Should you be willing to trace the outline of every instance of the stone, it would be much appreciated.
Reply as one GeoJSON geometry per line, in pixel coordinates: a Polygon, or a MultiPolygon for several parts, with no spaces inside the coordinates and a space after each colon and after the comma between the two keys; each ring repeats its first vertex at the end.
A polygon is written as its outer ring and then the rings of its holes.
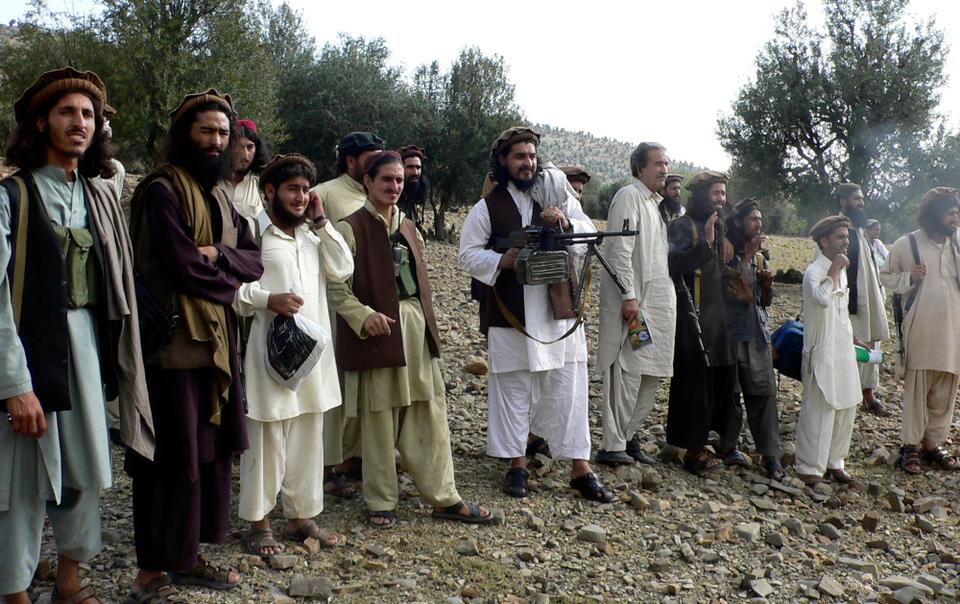
{"type": "Polygon", "coordinates": [[[478,376],[486,375],[488,372],[488,366],[486,361],[482,357],[476,356],[472,356],[467,359],[466,363],[462,369],[467,373],[478,376]]]}
{"type": "Polygon", "coordinates": [[[375,558],[381,558],[386,556],[386,551],[380,544],[376,543],[369,543],[364,546],[364,553],[375,558]]]}
{"type": "Polygon", "coordinates": [[[939,594],[944,589],[944,582],[938,578],[927,573],[919,574],[918,581],[933,590],[935,594],[939,594]]]}
{"type": "Polygon", "coordinates": [[[750,489],[752,493],[758,496],[761,496],[767,493],[770,489],[769,485],[758,483],[752,485],[750,489]]]}
{"type": "Polygon", "coordinates": [[[795,536],[804,536],[805,530],[802,522],[798,519],[794,517],[790,517],[783,522],[783,526],[787,529],[789,534],[795,536]]]}
{"type": "Polygon", "coordinates": [[[742,539],[748,542],[753,542],[760,536],[760,527],[759,523],[743,523],[735,526],[735,534],[742,539]]]}
{"type": "Polygon", "coordinates": [[[595,543],[604,543],[606,540],[606,530],[594,524],[589,524],[581,528],[577,538],[581,541],[595,543]]]}
{"type": "Polygon", "coordinates": [[[123,538],[123,533],[120,529],[112,528],[105,528],[101,530],[101,540],[104,545],[115,545],[121,542],[123,538]]]}
{"type": "Polygon", "coordinates": [[[638,492],[634,490],[628,491],[629,505],[639,511],[647,511],[650,507],[650,503],[648,499],[638,492]]]}
{"type": "Polygon", "coordinates": [[[838,529],[841,529],[845,527],[844,521],[840,518],[836,516],[830,516],[823,521],[832,525],[838,529]]]}
{"type": "Polygon", "coordinates": [[[767,580],[763,578],[749,581],[749,586],[752,591],[762,598],[765,598],[774,593],[774,589],[767,580]]]}
{"type": "Polygon", "coordinates": [[[296,600],[286,594],[272,590],[266,594],[266,601],[270,604],[295,604],[296,600]]]}
{"type": "Polygon", "coordinates": [[[924,592],[912,586],[907,586],[894,591],[891,595],[891,599],[898,604],[925,604],[924,592]]]}
{"type": "Polygon", "coordinates": [[[643,470],[641,482],[641,486],[644,490],[653,491],[658,490],[662,483],[662,479],[659,473],[653,470],[643,470]]]}
{"type": "Polygon", "coordinates": [[[333,593],[333,584],[328,578],[321,576],[305,576],[299,575],[291,578],[288,591],[290,596],[299,597],[305,597],[327,599],[331,598],[333,593]]]}
{"type": "Polygon", "coordinates": [[[527,520],[527,528],[540,532],[544,531],[545,524],[544,520],[536,516],[530,516],[527,520]]]}
{"type": "Polygon", "coordinates": [[[269,558],[270,567],[275,570],[284,570],[292,568],[299,562],[299,557],[292,554],[273,554],[269,558]]]}
{"type": "Polygon", "coordinates": [[[517,557],[522,561],[527,563],[537,561],[537,555],[535,551],[531,548],[520,548],[517,552],[517,557]]]}
{"type": "Polygon", "coordinates": [[[914,522],[915,526],[921,531],[925,533],[931,533],[936,532],[936,526],[931,519],[927,517],[920,514],[916,514],[914,522]]]}
{"type": "Polygon", "coordinates": [[[802,489],[793,487],[780,482],[775,481],[771,481],[770,486],[771,489],[788,494],[794,497],[801,497],[805,494],[802,489]]]}
{"type": "Polygon", "coordinates": [[[650,561],[649,565],[649,569],[654,572],[662,572],[670,569],[671,565],[669,561],[661,558],[657,558],[650,561]]]}
{"type": "Polygon", "coordinates": [[[890,551],[891,547],[888,541],[883,539],[876,540],[866,541],[866,546],[870,549],[877,549],[886,552],[890,551]]]}
{"type": "Polygon", "coordinates": [[[777,549],[784,547],[785,543],[784,537],[780,532],[772,531],[767,533],[765,537],[765,543],[774,547],[779,548],[777,549]]]}
{"type": "Polygon", "coordinates": [[[878,528],[880,517],[879,512],[873,511],[866,512],[861,520],[861,525],[865,532],[874,532],[878,528]]]}
{"type": "Polygon", "coordinates": [[[912,506],[913,512],[922,514],[927,513],[937,507],[944,508],[948,506],[948,502],[944,497],[938,496],[925,496],[913,502],[912,506]]]}
{"type": "Polygon", "coordinates": [[[681,551],[681,555],[686,562],[692,562],[696,560],[696,556],[691,546],[686,543],[682,543],[680,551],[681,551]]]}
{"type": "Polygon", "coordinates": [[[478,556],[480,552],[477,541],[471,537],[463,541],[458,545],[457,550],[458,553],[463,556],[478,556]]]}
{"type": "Polygon", "coordinates": [[[837,563],[841,565],[856,569],[861,572],[871,574],[875,577],[879,576],[880,572],[879,567],[876,563],[860,559],[841,556],[838,558],[837,563]]]}
{"type": "Polygon", "coordinates": [[[751,497],[750,501],[758,510],[765,511],[779,511],[779,506],[772,501],[766,497],[751,497]]]}
{"type": "Polygon", "coordinates": [[[818,525],[818,531],[824,536],[831,540],[835,540],[840,537],[840,533],[838,529],[832,524],[825,522],[818,525]]]}
{"type": "Polygon", "coordinates": [[[408,590],[416,588],[417,584],[416,580],[411,578],[401,578],[396,580],[397,586],[403,589],[407,589],[408,590]]]}
{"type": "Polygon", "coordinates": [[[817,585],[818,591],[825,593],[837,598],[841,597],[845,591],[843,586],[839,582],[829,575],[824,574],[821,578],[817,585]]]}
{"type": "Polygon", "coordinates": [[[919,582],[900,575],[895,575],[880,579],[879,584],[892,590],[896,591],[905,587],[914,587],[920,590],[925,595],[930,596],[934,596],[934,590],[927,586],[919,582]]]}
{"type": "Polygon", "coordinates": [[[734,528],[732,524],[728,522],[724,522],[718,527],[716,531],[716,540],[721,541],[732,541],[734,534],[734,528]]]}
{"type": "Polygon", "coordinates": [[[461,597],[470,599],[474,598],[478,598],[482,596],[482,592],[475,587],[467,585],[463,587],[460,593],[461,597]]]}
{"type": "Polygon", "coordinates": [[[898,513],[902,513],[906,512],[906,507],[903,498],[900,494],[890,491],[887,495],[887,500],[891,511],[898,513]]]}
{"type": "Polygon", "coordinates": [[[367,569],[376,571],[381,570],[386,570],[389,566],[387,562],[383,560],[375,559],[369,559],[363,562],[363,567],[367,569]]]}
{"type": "Polygon", "coordinates": [[[709,514],[717,514],[725,510],[726,506],[712,499],[704,502],[698,507],[698,511],[702,513],[709,514]]]}

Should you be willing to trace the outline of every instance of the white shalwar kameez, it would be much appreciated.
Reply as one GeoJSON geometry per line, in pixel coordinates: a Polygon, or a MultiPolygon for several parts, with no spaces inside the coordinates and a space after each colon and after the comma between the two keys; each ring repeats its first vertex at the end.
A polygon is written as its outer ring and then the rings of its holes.
{"type": "MultiPolygon", "coordinates": [[[[529,432],[533,432],[546,440],[555,458],[590,459],[590,440],[588,418],[588,383],[585,333],[582,325],[570,336],[552,344],[542,344],[526,337],[514,328],[490,327],[487,336],[489,365],[487,455],[500,458],[524,457],[529,432]]],[[[499,264],[502,254],[485,248],[492,232],[490,214],[482,198],[470,211],[464,223],[460,240],[459,263],[463,270],[486,285],[493,285],[500,274],[499,264]]],[[[528,286],[523,288],[525,330],[540,341],[552,341],[564,334],[576,319],[554,320],[546,285],[528,286]]],[[[546,183],[533,189],[546,192],[537,201],[543,209],[552,206],[560,207],[576,232],[595,232],[595,228],[559,170],[543,170],[546,183]]],[[[523,226],[531,224],[534,198],[530,192],[521,191],[510,182],[507,189],[517,206],[523,226]]],[[[586,251],[584,244],[570,248],[577,258],[586,251]]]]}
{"type": "Polygon", "coordinates": [[[292,237],[276,227],[265,209],[255,219],[262,234],[261,250],[264,272],[258,281],[245,284],[237,291],[237,306],[241,315],[254,316],[244,362],[245,387],[248,404],[246,419],[249,447],[241,456],[240,471],[239,516],[247,521],[260,521],[274,508],[278,492],[282,498],[284,516],[288,518],[312,518],[323,510],[323,453],[324,413],[342,404],[333,344],[328,342],[317,365],[295,390],[288,389],[267,375],[264,358],[268,329],[276,314],[267,308],[270,294],[296,292],[304,301],[297,314],[318,324],[330,333],[330,322],[326,292],[328,281],[342,282],[353,274],[353,258],[344,240],[329,221],[321,230],[304,225],[297,228],[292,237]]]}
{"type": "Polygon", "coordinates": [[[601,274],[599,336],[597,365],[603,380],[602,418],[603,422],[603,450],[621,452],[653,408],[659,379],[672,377],[675,336],[677,299],[673,282],[669,275],[667,229],[659,211],[660,195],[650,190],[636,177],[631,184],[621,188],[613,198],[608,213],[608,230],[620,230],[627,219],[628,229],[639,230],[638,235],[630,237],[613,237],[605,240],[603,248],[604,256],[627,290],[623,294],[605,271],[601,274]],[[637,350],[633,349],[628,339],[628,327],[622,316],[622,303],[632,299],[637,300],[651,334],[652,343],[637,350]]]}
{"type": "Polygon", "coordinates": [[[796,432],[796,470],[798,474],[822,476],[828,469],[842,470],[849,447],[857,406],[862,396],[853,342],[853,333],[848,311],[848,296],[846,272],[841,270],[838,287],[827,273],[832,261],[819,252],[816,259],[805,271],[803,285],[804,346],[803,353],[803,399],[796,432]]]}

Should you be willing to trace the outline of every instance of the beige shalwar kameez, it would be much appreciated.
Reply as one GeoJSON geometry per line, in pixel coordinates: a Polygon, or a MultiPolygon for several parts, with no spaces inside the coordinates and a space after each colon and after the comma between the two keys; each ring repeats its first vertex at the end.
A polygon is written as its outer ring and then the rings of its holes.
{"type": "MultiPolygon", "coordinates": [[[[850,316],[854,336],[874,349],[878,348],[879,342],[888,339],[890,335],[877,263],[872,244],[862,228],[857,228],[856,231],[859,242],[859,250],[857,278],[857,313],[850,316]]],[[[862,389],[876,389],[879,385],[879,363],[859,363],[858,370],[862,389]]]]}
{"type": "Polygon", "coordinates": [[[608,229],[621,229],[624,219],[628,220],[628,228],[638,230],[639,234],[633,237],[615,237],[605,240],[603,247],[604,255],[628,291],[623,295],[606,272],[601,273],[600,298],[600,322],[597,364],[603,380],[602,416],[603,426],[603,450],[621,452],[653,408],[659,378],[672,377],[677,305],[676,292],[668,270],[668,249],[667,230],[658,208],[662,196],[651,191],[637,178],[632,183],[619,190],[611,203],[608,215],[608,229]],[[628,327],[622,316],[622,302],[637,299],[652,336],[652,344],[634,351],[628,339],[628,327]]]}
{"type": "MultiPolygon", "coordinates": [[[[406,366],[343,372],[344,416],[358,418],[362,427],[363,496],[370,511],[393,511],[399,502],[395,450],[400,452],[403,466],[416,485],[424,502],[435,508],[449,507],[461,500],[456,488],[446,409],[445,387],[438,359],[432,356],[426,337],[426,321],[418,298],[412,297],[399,301],[400,317],[397,325],[401,330],[406,366]]],[[[362,326],[366,318],[378,311],[361,303],[352,293],[351,282],[330,284],[327,290],[336,311],[361,338],[369,338],[362,326]]],[[[368,201],[363,208],[378,217],[391,235],[399,229],[402,212],[395,208],[389,227],[368,201]]],[[[352,253],[356,254],[356,240],[351,224],[342,221],[336,225],[352,253]]]]}
{"type": "MultiPolygon", "coordinates": [[[[918,445],[922,442],[928,448],[939,447],[947,438],[953,416],[960,375],[960,270],[959,240],[956,235],[941,243],[934,242],[921,229],[912,233],[916,238],[922,264],[926,267],[926,275],[920,283],[918,292],[909,311],[904,318],[902,328],[906,348],[901,438],[905,444],[918,445]]],[[[903,236],[894,243],[880,277],[885,288],[905,297],[912,287],[910,273],[914,261],[908,236],[903,236]]]]}

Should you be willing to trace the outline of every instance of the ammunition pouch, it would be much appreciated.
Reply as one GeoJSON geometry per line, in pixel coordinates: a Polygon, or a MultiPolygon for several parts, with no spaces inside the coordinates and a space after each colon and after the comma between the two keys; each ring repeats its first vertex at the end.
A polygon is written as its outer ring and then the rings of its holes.
{"type": "Polygon", "coordinates": [[[98,272],[96,256],[93,250],[94,239],[90,230],[82,228],[69,228],[53,224],[53,229],[62,251],[66,276],[67,296],[68,308],[77,309],[95,305],[98,300],[98,272]]]}

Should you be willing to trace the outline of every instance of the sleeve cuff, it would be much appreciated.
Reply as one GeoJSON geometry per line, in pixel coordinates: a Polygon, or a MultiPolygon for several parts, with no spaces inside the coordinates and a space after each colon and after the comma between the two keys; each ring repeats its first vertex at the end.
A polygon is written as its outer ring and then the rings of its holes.
{"type": "Polygon", "coordinates": [[[260,310],[267,309],[269,298],[271,292],[262,289],[258,289],[251,292],[251,303],[255,308],[260,310]]]}
{"type": "Polygon", "coordinates": [[[34,390],[31,379],[27,379],[26,381],[21,382],[7,386],[6,388],[0,389],[0,400],[4,400],[25,394],[34,390]]]}

